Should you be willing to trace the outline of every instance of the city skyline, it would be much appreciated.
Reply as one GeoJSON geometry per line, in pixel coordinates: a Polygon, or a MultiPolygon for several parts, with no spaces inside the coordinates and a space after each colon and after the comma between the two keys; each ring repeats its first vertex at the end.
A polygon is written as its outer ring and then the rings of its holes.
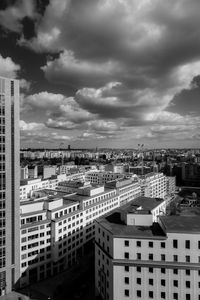
{"type": "Polygon", "coordinates": [[[2,1],[0,5],[0,76],[20,79],[21,91],[21,147],[56,147],[63,143],[72,147],[89,148],[101,147],[134,148],[140,143],[144,143],[146,148],[163,147],[171,148],[200,147],[199,139],[200,107],[198,101],[200,94],[200,28],[199,14],[200,2],[192,0],[189,4],[183,0],[171,1],[167,3],[146,0],[138,2],[134,1],[107,0],[103,1],[89,0],[57,1],[23,1],[2,1]]]}

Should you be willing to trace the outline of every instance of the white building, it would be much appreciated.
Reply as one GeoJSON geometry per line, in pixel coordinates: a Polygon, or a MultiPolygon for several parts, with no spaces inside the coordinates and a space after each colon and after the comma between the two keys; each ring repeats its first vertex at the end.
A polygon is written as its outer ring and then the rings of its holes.
{"type": "Polygon", "coordinates": [[[139,178],[139,183],[141,187],[142,193],[143,196],[150,197],[159,197],[164,198],[168,193],[167,186],[167,182],[166,178],[168,178],[162,173],[148,173],[148,174],[141,176],[137,177],[139,178]]]}
{"type": "Polygon", "coordinates": [[[150,200],[145,204],[142,200],[138,209],[130,204],[121,209],[116,210],[104,217],[96,221],[95,246],[95,283],[97,292],[103,300],[153,299],[158,300],[164,299],[171,300],[173,299],[196,300],[200,299],[200,251],[200,221],[199,216],[158,216],[165,207],[161,207],[166,203],[154,199],[150,200]],[[158,218],[157,222],[153,222],[158,218]]]}
{"type": "Polygon", "coordinates": [[[25,201],[21,202],[21,249],[20,253],[21,261],[21,271],[20,286],[24,286],[41,279],[57,274],[73,264],[74,264],[94,238],[95,232],[94,220],[119,206],[119,197],[116,190],[106,189],[102,186],[97,187],[87,187],[80,189],[77,194],[72,194],[68,196],[63,196],[63,193],[58,191],[52,191],[50,196],[30,201],[25,201]]]}
{"type": "Polygon", "coordinates": [[[125,204],[138,197],[141,196],[141,188],[137,180],[133,179],[120,179],[108,182],[104,185],[108,188],[116,189],[119,196],[120,206],[125,204]]]}
{"type": "Polygon", "coordinates": [[[104,184],[109,181],[112,181],[116,179],[124,178],[124,175],[119,173],[115,173],[107,171],[89,171],[85,173],[85,180],[90,182],[94,184],[104,184]]]}
{"type": "Polygon", "coordinates": [[[22,180],[21,182],[20,189],[20,201],[29,199],[32,197],[34,197],[34,191],[45,189],[56,189],[56,188],[58,185],[58,183],[66,180],[66,174],[60,174],[62,175],[53,176],[52,178],[43,180],[44,179],[39,178],[35,179],[22,180]]]}

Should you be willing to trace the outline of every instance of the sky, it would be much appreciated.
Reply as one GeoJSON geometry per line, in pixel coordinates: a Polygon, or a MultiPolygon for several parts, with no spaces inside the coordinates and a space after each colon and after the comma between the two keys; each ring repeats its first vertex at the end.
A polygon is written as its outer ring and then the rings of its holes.
{"type": "Polygon", "coordinates": [[[50,148],[64,147],[69,145],[73,148],[92,148],[99,147],[122,148],[135,148],[142,143],[145,148],[187,148],[200,147],[200,17],[200,0],[170,0],[166,1],[154,0],[14,0],[0,0],[0,75],[20,80],[20,113],[21,147],[50,148]]]}

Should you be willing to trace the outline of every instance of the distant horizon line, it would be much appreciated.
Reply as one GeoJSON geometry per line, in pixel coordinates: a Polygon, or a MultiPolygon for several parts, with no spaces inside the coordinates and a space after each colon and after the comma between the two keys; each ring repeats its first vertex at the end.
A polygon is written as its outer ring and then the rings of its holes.
{"type": "MultiPolygon", "coordinates": [[[[138,150],[138,148],[119,148],[113,147],[115,148],[105,147],[81,148],[45,148],[47,147],[40,148],[36,148],[26,147],[24,148],[20,148],[20,151],[26,151],[30,150],[39,151],[49,151],[47,150],[56,151],[65,151],[82,150],[103,150],[107,149],[112,150],[138,150]]],[[[161,148],[148,148],[142,149],[142,151],[157,150],[200,150],[200,148],[198,147],[194,148],[196,147],[191,148],[187,147],[175,147],[177,148],[171,147],[163,147],[161,148]]]]}

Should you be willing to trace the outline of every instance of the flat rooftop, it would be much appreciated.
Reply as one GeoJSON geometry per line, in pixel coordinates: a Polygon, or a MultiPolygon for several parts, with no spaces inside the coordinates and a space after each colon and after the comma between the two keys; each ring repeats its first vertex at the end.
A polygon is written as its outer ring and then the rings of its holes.
{"type": "Polygon", "coordinates": [[[100,224],[107,230],[112,233],[113,236],[117,237],[121,237],[145,239],[164,239],[167,237],[158,223],[153,223],[152,226],[141,226],[127,225],[122,221],[121,220],[121,212],[120,210],[116,211],[108,215],[103,218],[100,218],[96,221],[100,224]]]}
{"type": "Polygon", "coordinates": [[[160,198],[153,198],[140,196],[133,200],[128,203],[120,208],[121,211],[129,213],[138,213],[139,210],[137,210],[140,206],[142,211],[149,211],[149,212],[156,208],[159,205],[164,202],[164,199],[160,198]]]}
{"type": "Polygon", "coordinates": [[[125,205],[117,209],[101,218],[99,218],[97,222],[101,224],[105,229],[109,231],[115,236],[122,237],[142,238],[155,239],[153,238],[160,239],[165,239],[166,236],[161,227],[158,223],[153,223],[152,226],[146,226],[126,225],[124,221],[122,221],[121,214],[123,213],[144,214],[148,214],[147,215],[151,214],[151,210],[155,208],[165,200],[159,198],[155,198],[143,197],[141,196],[131,201],[125,205]],[[141,207],[143,209],[137,209],[141,207]]]}
{"type": "Polygon", "coordinates": [[[200,216],[198,215],[172,215],[170,216],[161,216],[159,217],[162,223],[166,229],[166,232],[173,233],[191,233],[189,234],[196,233],[200,233],[200,216]]]}
{"type": "MultiPolygon", "coordinates": [[[[82,202],[86,200],[90,200],[89,199],[97,197],[103,195],[107,192],[110,192],[110,189],[104,188],[104,191],[99,193],[92,196],[85,195],[73,194],[72,194],[68,196],[66,196],[66,199],[70,199],[69,200],[82,202]]],[[[98,186],[94,187],[92,187],[92,189],[96,189],[98,186]]]]}

